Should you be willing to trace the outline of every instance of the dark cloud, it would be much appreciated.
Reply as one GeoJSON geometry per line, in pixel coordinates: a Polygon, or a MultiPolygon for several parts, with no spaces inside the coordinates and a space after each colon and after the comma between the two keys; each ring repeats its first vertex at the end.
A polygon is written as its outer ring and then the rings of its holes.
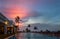
{"type": "Polygon", "coordinates": [[[28,17],[38,17],[44,15],[40,12],[36,11],[32,11],[28,14],[32,14],[28,17]]]}

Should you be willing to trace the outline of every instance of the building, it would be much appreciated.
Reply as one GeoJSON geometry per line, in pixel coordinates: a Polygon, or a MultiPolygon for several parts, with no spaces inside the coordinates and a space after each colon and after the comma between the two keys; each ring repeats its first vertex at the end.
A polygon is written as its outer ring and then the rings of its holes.
{"type": "Polygon", "coordinates": [[[1,13],[0,14],[0,34],[2,34],[13,33],[14,32],[14,28],[13,21],[12,21],[7,18],[1,13]]]}
{"type": "Polygon", "coordinates": [[[0,34],[7,33],[7,27],[9,23],[9,21],[1,12],[0,15],[0,34]]]}
{"type": "Polygon", "coordinates": [[[11,20],[9,20],[9,26],[7,26],[7,33],[13,33],[14,31],[13,21],[11,20]]]}

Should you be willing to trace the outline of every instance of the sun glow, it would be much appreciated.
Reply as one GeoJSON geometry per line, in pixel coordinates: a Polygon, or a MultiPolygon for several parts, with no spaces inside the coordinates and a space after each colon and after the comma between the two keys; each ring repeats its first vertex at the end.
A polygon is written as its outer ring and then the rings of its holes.
{"type": "Polygon", "coordinates": [[[29,9],[25,7],[16,7],[16,8],[7,9],[6,12],[8,12],[8,14],[7,14],[9,16],[9,18],[13,18],[14,19],[16,16],[19,16],[20,18],[24,18],[27,17],[29,15],[28,12],[29,12],[29,9]],[[8,14],[9,14],[9,15],[8,14]]]}
{"type": "Polygon", "coordinates": [[[24,23],[15,23],[15,25],[20,27],[24,26],[24,23]]]}
{"type": "MultiPolygon", "coordinates": [[[[31,9],[24,7],[26,6],[16,6],[16,8],[13,4],[14,7],[8,8],[3,11],[7,14],[4,15],[8,17],[8,18],[13,20],[14,21],[16,16],[17,16],[21,17],[19,18],[22,19],[26,18],[30,16],[30,12],[29,14],[30,10],[31,9]]],[[[21,23],[23,22],[19,23],[21,27],[22,26],[25,25],[21,23]]],[[[16,25],[18,25],[17,23],[16,25]]]]}

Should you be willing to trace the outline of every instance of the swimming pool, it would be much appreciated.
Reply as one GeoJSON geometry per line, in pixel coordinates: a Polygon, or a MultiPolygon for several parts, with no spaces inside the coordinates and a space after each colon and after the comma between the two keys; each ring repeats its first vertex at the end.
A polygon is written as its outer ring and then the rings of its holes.
{"type": "Polygon", "coordinates": [[[19,33],[14,36],[9,38],[10,39],[60,39],[60,37],[52,36],[46,35],[35,33],[19,33]]]}

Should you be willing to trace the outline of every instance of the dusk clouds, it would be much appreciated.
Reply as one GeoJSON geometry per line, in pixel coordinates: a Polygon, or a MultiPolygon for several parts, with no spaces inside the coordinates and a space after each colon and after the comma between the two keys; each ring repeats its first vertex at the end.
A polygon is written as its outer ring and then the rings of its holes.
{"type": "Polygon", "coordinates": [[[1,12],[7,17],[10,19],[14,20],[14,19],[17,15],[20,16],[20,17],[25,19],[25,23],[47,23],[60,24],[60,0],[0,0],[0,12],[1,12]]]}

